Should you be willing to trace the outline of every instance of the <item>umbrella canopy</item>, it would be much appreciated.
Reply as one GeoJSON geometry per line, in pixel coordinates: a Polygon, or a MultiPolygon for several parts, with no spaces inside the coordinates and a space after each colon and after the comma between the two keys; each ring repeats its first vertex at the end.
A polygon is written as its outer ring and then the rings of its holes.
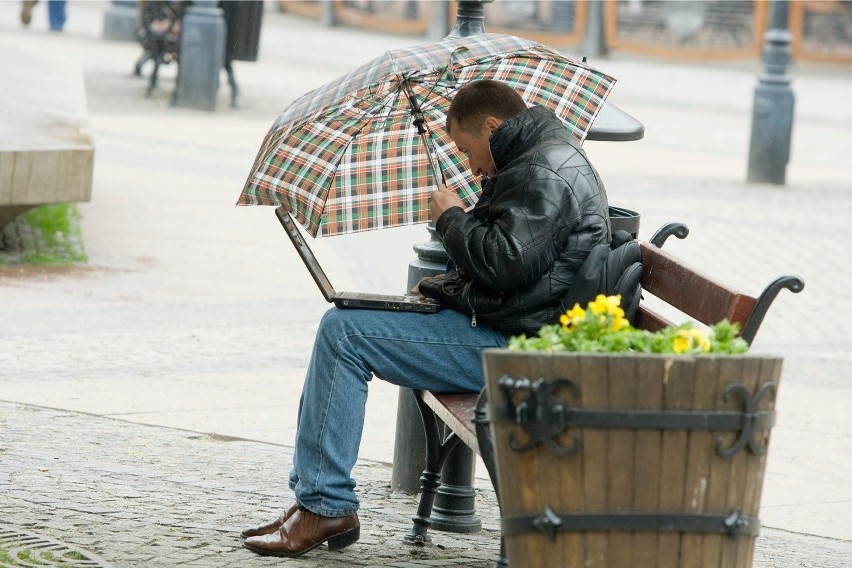
{"type": "Polygon", "coordinates": [[[553,109],[576,139],[582,142],[615,80],[579,61],[536,42],[501,34],[481,34],[388,52],[344,76],[299,98],[278,117],[265,137],[237,204],[286,205],[312,236],[327,236],[429,221],[428,199],[438,177],[451,189],[471,208],[481,187],[466,167],[466,160],[444,130],[447,110],[456,90],[473,80],[488,79],[501,80],[519,92],[526,102],[553,109]],[[414,125],[414,118],[423,118],[425,134],[414,125]],[[433,166],[438,162],[440,173],[433,166]]]}

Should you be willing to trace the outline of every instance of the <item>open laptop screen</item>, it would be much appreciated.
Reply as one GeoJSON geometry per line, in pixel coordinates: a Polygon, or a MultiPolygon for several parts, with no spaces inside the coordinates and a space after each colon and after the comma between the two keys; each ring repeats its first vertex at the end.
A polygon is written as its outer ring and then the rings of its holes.
{"type": "Polygon", "coordinates": [[[276,208],[276,213],[281,223],[303,260],[310,273],[328,302],[332,302],[335,296],[335,291],[328,278],[319,264],[316,258],[299,231],[295,222],[288,210],[283,205],[276,208]]]}

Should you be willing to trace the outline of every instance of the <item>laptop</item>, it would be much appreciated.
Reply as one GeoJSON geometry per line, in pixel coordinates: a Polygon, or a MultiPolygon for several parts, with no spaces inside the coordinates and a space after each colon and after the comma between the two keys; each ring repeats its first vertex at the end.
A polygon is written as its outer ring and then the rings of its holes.
{"type": "Polygon", "coordinates": [[[297,224],[288,209],[284,206],[278,206],[275,211],[278,218],[320,290],[327,301],[332,302],[339,308],[359,308],[427,313],[437,312],[442,306],[437,300],[408,295],[388,295],[369,293],[336,292],[313,253],[299,231],[297,224]]]}

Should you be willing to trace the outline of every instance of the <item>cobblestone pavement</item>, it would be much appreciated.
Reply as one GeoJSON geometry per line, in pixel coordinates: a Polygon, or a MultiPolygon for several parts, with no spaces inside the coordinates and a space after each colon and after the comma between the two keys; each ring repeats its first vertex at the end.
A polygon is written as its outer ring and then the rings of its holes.
{"type": "MultiPolygon", "coordinates": [[[[259,567],[280,564],[282,559],[261,557],[241,548],[240,529],[275,517],[287,501],[286,474],[292,450],[288,447],[126,422],[80,414],[0,402],[0,525],[10,525],[91,551],[115,566],[259,567]]],[[[341,552],[330,552],[323,547],[300,559],[287,560],[288,564],[306,567],[378,566],[392,568],[421,568],[429,566],[462,566],[472,568],[492,568],[499,551],[498,512],[492,488],[480,482],[477,487],[477,511],[483,523],[483,531],[467,535],[432,531],[433,542],[421,548],[404,544],[417,503],[413,496],[389,491],[390,469],[387,465],[362,460],[353,473],[359,481],[361,541],[341,552]]],[[[852,566],[852,542],[765,528],[756,542],[755,568],[838,568],[852,566]]]]}
{"type": "MultiPolygon", "coordinates": [[[[283,560],[258,556],[241,547],[240,529],[276,517],[291,498],[286,480],[292,449],[287,447],[129,423],[74,413],[0,403],[0,525],[12,525],[90,550],[116,566],[268,566],[283,560]]],[[[431,566],[491,567],[499,552],[498,516],[492,489],[480,486],[477,504],[484,531],[471,535],[435,533],[433,543],[420,548],[403,543],[417,507],[414,496],[389,491],[390,470],[387,465],[363,461],[356,466],[362,528],[360,542],[338,553],[322,548],[293,563],[306,567],[347,566],[382,566],[400,568],[431,566]]]]}

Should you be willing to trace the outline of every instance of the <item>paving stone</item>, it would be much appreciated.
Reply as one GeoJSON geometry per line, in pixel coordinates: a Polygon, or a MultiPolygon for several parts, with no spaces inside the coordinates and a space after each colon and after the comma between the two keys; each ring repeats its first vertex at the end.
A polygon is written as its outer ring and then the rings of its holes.
{"type": "MultiPolygon", "coordinates": [[[[9,480],[10,489],[2,495],[5,521],[90,550],[119,566],[148,565],[237,566],[268,566],[270,561],[242,548],[238,533],[242,527],[273,516],[292,498],[284,480],[258,479],[256,472],[263,463],[277,463],[284,468],[293,452],[289,448],[259,443],[221,444],[164,428],[119,423],[106,418],[0,403],[0,426],[15,423],[15,429],[3,428],[4,459],[0,463],[0,476],[9,480]],[[151,442],[132,455],[123,450],[131,439],[147,439],[151,442]],[[37,470],[45,455],[57,457],[48,476],[37,470]],[[169,463],[180,475],[152,475],[160,463],[169,463]],[[30,441],[37,432],[42,440],[39,453],[30,452],[30,441]],[[210,478],[194,477],[194,471],[211,471],[210,478]]],[[[492,566],[499,550],[499,534],[492,529],[468,536],[435,532],[433,545],[414,548],[402,542],[418,504],[415,497],[389,490],[390,469],[387,465],[359,462],[355,472],[361,501],[362,540],[341,552],[318,550],[299,562],[303,566],[492,566]]],[[[479,513],[495,526],[498,513],[492,490],[486,485],[478,488],[482,495],[479,513]]]]}

